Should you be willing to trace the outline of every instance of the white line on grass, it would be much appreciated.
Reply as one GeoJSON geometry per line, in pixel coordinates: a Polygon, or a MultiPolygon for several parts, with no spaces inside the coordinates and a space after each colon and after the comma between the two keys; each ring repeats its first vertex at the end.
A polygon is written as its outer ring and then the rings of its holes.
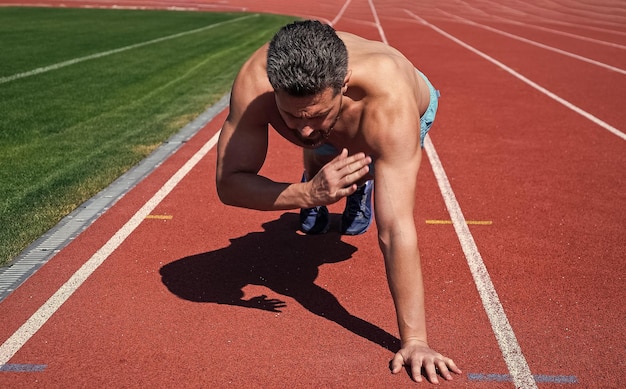
{"type": "MultiPolygon", "coordinates": [[[[515,386],[519,388],[537,388],[536,383],[499,299],[497,293],[458,203],[445,172],[429,136],[425,140],[425,149],[452,221],[453,225],[462,248],[482,302],[491,324],[494,333],[515,386]]],[[[376,11],[371,0],[369,0],[372,11],[376,16],[376,11]]],[[[380,30],[382,30],[378,17],[374,17],[380,30]]],[[[381,34],[384,43],[388,43],[385,37],[381,34]]]]}
{"type": "Polygon", "coordinates": [[[5,365],[23,346],[71,296],[87,279],[126,239],[157,206],[216,144],[220,132],[219,131],[198,151],[156,192],[152,198],[145,203],[123,227],[100,248],[97,252],[74,273],[67,282],[58,289],[17,331],[0,346],[0,366],[5,365]]]}
{"type": "Polygon", "coordinates": [[[419,22],[458,44],[463,47],[471,51],[499,67],[525,83],[577,113],[586,118],[594,123],[624,140],[626,140],[626,133],[623,132],[580,108],[543,87],[495,59],[480,51],[423,19],[405,8],[405,12],[419,22]]]}
{"type": "Polygon", "coordinates": [[[141,47],[165,41],[200,32],[234,22],[246,19],[252,17],[256,17],[260,14],[253,14],[214,24],[199,28],[162,37],[151,40],[130,45],[115,49],[94,54],[65,61],[51,65],[34,69],[29,71],[15,74],[10,76],[0,77],[0,84],[35,75],[58,69],[78,63],[89,60],[103,57],[141,47]]]}

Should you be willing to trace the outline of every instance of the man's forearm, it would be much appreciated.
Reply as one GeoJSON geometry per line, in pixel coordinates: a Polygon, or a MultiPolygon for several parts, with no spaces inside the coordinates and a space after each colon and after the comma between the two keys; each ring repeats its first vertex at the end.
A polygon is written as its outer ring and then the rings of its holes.
{"type": "Polygon", "coordinates": [[[399,236],[391,237],[391,241],[387,244],[380,243],[385,260],[388,282],[395,306],[399,331],[402,343],[413,340],[427,341],[425,318],[424,293],[420,259],[416,241],[411,238],[407,239],[406,231],[399,236]]]}
{"type": "Polygon", "coordinates": [[[227,179],[217,179],[217,188],[220,199],[224,204],[240,207],[264,211],[279,210],[285,210],[308,207],[306,187],[305,183],[281,183],[275,182],[265,177],[255,174],[254,173],[231,173],[227,179]]]}

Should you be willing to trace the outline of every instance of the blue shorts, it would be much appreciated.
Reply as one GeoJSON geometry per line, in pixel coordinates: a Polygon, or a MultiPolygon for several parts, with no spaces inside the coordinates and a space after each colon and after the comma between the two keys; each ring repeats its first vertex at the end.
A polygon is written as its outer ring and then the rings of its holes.
{"type": "Polygon", "coordinates": [[[417,71],[424,80],[428,86],[430,93],[430,100],[429,105],[424,113],[420,118],[420,142],[422,148],[423,146],[425,137],[430,129],[435,119],[438,107],[438,102],[440,95],[440,91],[436,90],[425,75],[418,70],[417,71]]]}
{"type": "MultiPolygon", "coordinates": [[[[440,92],[436,90],[428,79],[423,73],[416,69],[417,73],[421,76],[428,86],[430,93],[430,100],[429,105],[424,113],[420,118],[420,144],[423,148],[425,137],[429,131],[435,119],[438,106],[438,100],[440,96],[440,92]]],[[[323,144],[323,145],[315,149],[314,154],[322,156],[334,156],[339,154],[339,151],[332,144],[323,144]]],[[[374,170],[373,161],[370,167],[370,173],[373,174],[374,170]]]]}

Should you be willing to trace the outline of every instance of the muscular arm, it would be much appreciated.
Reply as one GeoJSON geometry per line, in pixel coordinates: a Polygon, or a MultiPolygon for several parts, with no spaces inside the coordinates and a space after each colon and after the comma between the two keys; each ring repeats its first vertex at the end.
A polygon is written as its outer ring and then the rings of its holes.
{"type": "Polygon", "coordinates": [[[263,125],[244,124],[239,120],[229,117],[224,124],[218,143],[218,151],[216,185],[221,201],[229,205],[260,210],[282,210],[331,204],[352,193],[357,189],[356,182],[368,172],[368,165],[372,160],[361,152],[349,157],[346,149],[328,164],[311,180],[305,183],[282,183],[273,181],[258,174],[266,156],[268,141],[267,124],[263,125]]]}
{"type": "Polygon", "coordinates": [[[222,202],[229,205],[260,210],[278,210],[298,208],[306,204],[305,186],[299,183],[294,184],[275,182],[258,174],[266,158],[268,143],[268,126],[273,111],[274,97],[265,72],[265,59],[267,47],[263,46],[244,64],[235,80],[231,93],[230,112],[222,128],[217,147],[217,160],[216,183],[218,194],[222,202]]]}
{"type": "Polygon", "coordinates": [[[362,153],[350,156],[344,151],[311,180],[305,183],[286,183],[276,182],[258,174],[266,158],[268,143],[268,123],[279,118],[273,92],[267,80],[264,65],[265,51],[262,47],[243,67],[234,83],[231,95],[230,113],[222,128],[218,143],[217,154],[216,186],[221,201],[229,205],[260,210],[282,210],[330,204],[354,192],[357,186],[353,184],[367,173],[367,165],[372,161],[362,153]]]}
{"type": "MultiPolygon", "coordinates": [[[[408,366],[415,381],[421,381],[422,368],[430,381],[434,383],[438,382],[436,368],[445,379],[452,379],[450,371],[461,373],[453,361],[430,349],[427,340],[424,300],[424,291],[414,214],[415,193],[418,171],[421,161],[421,151],[419,141],[419,120],[415,105],[410,102],[397,101],[387,109],[386,118],[393,118],[385,124],[378,120],[378,125],[386,127],[376,139],[379,154],[375,164],[375,207],[379,244],[384,257],[389,287],[394,301],[401,342],[401,350],[394,356],[391,366],[393,373],[398,373],[404,365],[408,366]]],[[[385,110],[377,109],[377,115],[385,114],[385,110]]]]}
{"type": "Polygon", "coordinates": [[[219,196],[222,202],[229,205],[260,210],[269,210],[292,209],[300,206],[299,199],[304,197],[301,193],[301,185],[275,182],[257,174],[264,162],[267,150],[268,140],[268,132],[267,125],[251,124],[244,124],[232,113],[223,125],[218,144],[218,150],[216,184],[219,196]]]}
{"type": "MultiPolygon", "coordinates": [[[[389,286],[395,304],[400,335],[403,343],[413,338],[426,342],[426,336],[422,274],[413,212],[415,199],[416,178],[421,159],[421,151],[418,144],[413,141],[387,139],[381,155],[375,162],[375,207],[379,244],[384,257],[389,286]]],[[[415,126],[409,119],[405,125],[415,126]]],[[[412,137],[416,136],[414,131],[412,137]]]]}

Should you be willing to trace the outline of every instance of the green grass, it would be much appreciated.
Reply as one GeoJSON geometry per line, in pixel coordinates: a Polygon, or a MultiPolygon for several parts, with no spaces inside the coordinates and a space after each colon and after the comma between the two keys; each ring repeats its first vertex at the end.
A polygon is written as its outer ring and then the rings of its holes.
{"type": "Polygon", "coordinates": [[[286,23],[294,19],[281,16],[190,12],[35,8],[0,8],[0,90],[0,265],[5,264],[62,218],[141,160],[170,136],[228,92],[235,74],[245,59],[286,23]],[[75,59],[131,46],[137,46],[108,55],[83,61],[38,74],[17,78],[11,76],[75,59]],[[215,27],[143,45],[138,44],[209,26],[215,27]]]}

